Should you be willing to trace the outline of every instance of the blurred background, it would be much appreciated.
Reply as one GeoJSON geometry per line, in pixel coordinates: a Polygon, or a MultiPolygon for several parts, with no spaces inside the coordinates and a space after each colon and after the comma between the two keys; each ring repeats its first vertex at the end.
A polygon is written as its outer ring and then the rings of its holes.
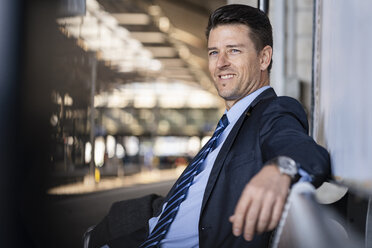
{"type": "MultiPolygon", "coordinates": [[[[242,3],[257,7],[260,1],[192,0],[69,0],[41,1],[4,0],[0,4],[0,94],[1,202],[0,247],[82,247],[82,236],[86,229],[100,221],[107,212],[113,202],[153,193],[165,195],[189,161],[209,138],[224,110],[224,104],[216,93],[208,71],[205,31],[209,14],[218,7],[230,3],[242,3]]],[[[289,95],[301,101],[313,126],[314,93],[313,61],[315,1],[307,0],[262,1],[272,22],[274,34],[274,61],[271,77],[272,85],[279,95],[289,95]]],[[[344,199],[335,207],[341,212],[346,212],[345,190],[333,201],[344,199]]],[[[369,202],[357,197],[364,212],[369,202]]],[[[356,225],[365,227],[365,213],[356,225]]]]}

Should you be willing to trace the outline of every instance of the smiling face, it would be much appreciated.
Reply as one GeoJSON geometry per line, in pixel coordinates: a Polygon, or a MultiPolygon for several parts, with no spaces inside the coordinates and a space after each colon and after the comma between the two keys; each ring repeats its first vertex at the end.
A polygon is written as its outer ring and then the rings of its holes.
{"type": "Polygon", "coordinates": [[[208,42],[209,69],[216,88],[219,94],[225,101],[227,109],[230,109],[236,102],[258,89],[269,84],[269,78],[267,68],[270,62],[272,53],[272,49],[269,45],[265,47],[258,53],[253,43],[249,36],[249,30],[248,26],[241,24],[227,24],[217,26],[210,31],[208,42]]]}

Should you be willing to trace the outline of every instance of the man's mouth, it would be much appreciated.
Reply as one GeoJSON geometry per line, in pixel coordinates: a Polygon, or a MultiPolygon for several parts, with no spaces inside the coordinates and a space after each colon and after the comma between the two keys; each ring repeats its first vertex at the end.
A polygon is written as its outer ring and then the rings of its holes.
{"type": "Polygon", "coordinates": [[[218,77],[225,80],[226,79],[230,79],[234,77],[236,75],[232,74],[226,74],[224,75],[218,75],[218,77]]]}

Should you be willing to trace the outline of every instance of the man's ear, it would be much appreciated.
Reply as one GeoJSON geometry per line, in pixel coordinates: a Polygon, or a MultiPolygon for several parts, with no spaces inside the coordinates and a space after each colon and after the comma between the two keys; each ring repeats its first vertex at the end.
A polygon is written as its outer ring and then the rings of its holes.
{"type": "Polygon", "coordinates": [[[261,50],[260,55],[260,69],[263,71],[265,71],[268,67],[270,64],[272,56],[272,53],[273,51],[271,46],[267,45],[261,50]]]}

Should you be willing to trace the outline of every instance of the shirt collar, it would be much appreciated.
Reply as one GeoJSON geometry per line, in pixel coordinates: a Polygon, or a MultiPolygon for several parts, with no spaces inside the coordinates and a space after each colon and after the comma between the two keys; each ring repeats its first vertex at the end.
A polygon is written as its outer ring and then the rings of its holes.
{"type": "Polygon", "coordinates": [[[246,109],[254,100],[260,94],[267,89],[272,88],[269,86],[265,86],[260,88],[248,95],[243,98],[234,104],[229,110],[225,110],[225,114],[226,114],[230,124],[234,125],[235,123],[246,109]]]}

